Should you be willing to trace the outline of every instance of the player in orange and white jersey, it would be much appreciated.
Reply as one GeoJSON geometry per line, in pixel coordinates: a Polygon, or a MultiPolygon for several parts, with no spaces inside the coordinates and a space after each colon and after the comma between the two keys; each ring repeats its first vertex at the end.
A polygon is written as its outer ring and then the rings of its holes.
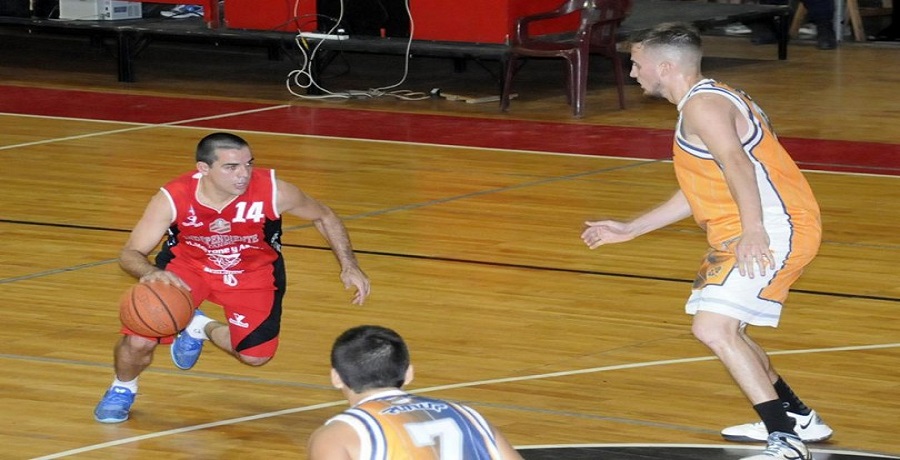
{"type": "Polygon", "coordinates": [[[499,431],[494,428],[475,410],[463,404],[410,394],[400,388],[412,380],[413,372],[406,344],[396,332],[384,327],[367,325],[348,329],[336,339],[331,354],[333,385],[341,390],[352,407],[325,422],[309,439],[308,451],[310,460],[505,460],[522,458],[499,431]]]}
{"type": "Polygon", "coordinates": [[[777,327],[789,288],[817,252],[821,238],[820,209],[804,176],[778,140],[764,113],[746,94],[701,75],[702,46],[699,33],[692,26],[672,22],[638,34],[632,42],[632,75],[649,95],[665,98],[677,106],[679,112],[672,157],[680,189],[667,201],[631,221],[600,220],[587,222],[581,238],[591,249],[628,240],[692,216],[705,231],[710,246],[696,279],[685,311],[694,315],[692,329],[695,336],[715,353],[752,404],[763,422],[728,428],[721,433],[727,440],[768,441],[767,450],[751,459],[811,459],[805,443],[829,438],[832,430],[797,397],[772,366],[767,354],[747,333],[747,325],[777,327]]]}

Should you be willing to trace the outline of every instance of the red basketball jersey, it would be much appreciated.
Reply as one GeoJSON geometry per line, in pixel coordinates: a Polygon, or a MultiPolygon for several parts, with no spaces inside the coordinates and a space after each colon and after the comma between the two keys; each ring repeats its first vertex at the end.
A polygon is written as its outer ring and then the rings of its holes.
{"type": "Polygon", "coordinates": [[[201,175],[197,172],[187,173],[171,181],[161,189],[169,199],[175,217],[168,231],[168,237],[157,259],[157,265],[163,267],[170,264],[208,275],[207,279],[213,289],[275,289],[273,278],[273,264],[280,256],[281,219],[276,209],[276,198],[277,190],[274,170],[254,167],[248,189],[219,210],[206,206],[197,200],[197,191],[201,175]]]}

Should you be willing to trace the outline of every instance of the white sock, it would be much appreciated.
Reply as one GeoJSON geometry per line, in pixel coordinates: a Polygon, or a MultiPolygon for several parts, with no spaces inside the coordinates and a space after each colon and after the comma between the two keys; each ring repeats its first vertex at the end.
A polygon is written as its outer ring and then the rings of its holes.
{"type": "Polygon", "coordinates": [[[137,377],[132,380],[125,382],[121,381],[116,377],[112,383],[111,387],[117,386],[122,387],[129,389],[132,393],[136,394],[138,390],[138,379],[137,377]]]}
{"type": "Polygon", "coordinates": [[[201,315],[195,315],[185,330],[186,330],[189,336],[196,339],[209,340],[209,338],[205,331],[206,325],[214,321],[212,318],[201,315]]]}

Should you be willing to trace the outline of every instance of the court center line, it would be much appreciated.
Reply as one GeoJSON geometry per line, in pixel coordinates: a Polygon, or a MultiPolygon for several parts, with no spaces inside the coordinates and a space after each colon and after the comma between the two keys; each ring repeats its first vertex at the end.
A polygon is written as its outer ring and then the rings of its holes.
{"type": "MultiPolygon", "coordinates": [[[[241,417],[140,435],[69,450],[31,459],[35,460],[49,460],[103,449],[145,440],[158,438],[222,426],[231,425],[257,420],[327,408],[346,404],[346,400],[341,400],[241,417]]],[[[717,360],[716,356],[706,356],[702,357],[684,358],[606,366],[523,376],[492,379],[435,386],[416,390],[408,390],[415,394],[478,386],[535,380],[640,368],[692,363],[717,360]]],[[[881,344],[796,350],[769,351],[769,355],[787,355],[855,351],[896,348],[900,347],[900,343],[881,344]]]]}

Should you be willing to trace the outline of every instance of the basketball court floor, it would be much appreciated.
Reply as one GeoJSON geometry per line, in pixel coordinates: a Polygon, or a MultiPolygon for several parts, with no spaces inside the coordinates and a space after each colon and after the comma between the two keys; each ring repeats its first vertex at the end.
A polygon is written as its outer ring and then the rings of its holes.
{"type": "MultiPolygon", "coordinates": [[[[754,420],[752,411],[715,358],[692,337],[683,304],[705,243],[693,222],[683,222],[633,242],[597,251],[586,250],[578,237],[584,221],[604,216],[627,218],[666,198],[675,187],[670,165],[671,120],[640,119],[637,109],[609,113],[594,101],[597,118],[575,123],[563,112],[533,117],[486,115],[469,106],[446,112],[181,94],[159,87],[137,91],[122,86],[28,81],[0,82],[0,147],[4,184],[0,200],[0,308],[6,324],[0,333],[0,458],[56,459],[159,458],[304,458],[307,435],[346,404],[328,382],[327,352],[334,337],[348,327],[371,322],[395,328],[409,341],[417,375],[409,390],[469,403],[499,427],[528,460],[571,459],[740,459],[763,446],[727,443],[717,433],[722,427],[754,420]],[[362,266],[372,279],[373,295],[364,307],[351,307],[327,248],[310,223],[286,219],[284,241],[290,279],[280,348],[273,362],[261,368],[244,367],[210,347],[192,372],[178,371],[162,351],[144,376],[132,419],[116,426],[95,423],[90,412],[111,379],[111,350],[117,336],[116,300],[132,281],[116,267],[118,251],[149,197],[168,179],[193,167],[192,150],[200,136],[224,129],[248,138],[257,161],[334,208],[345,220],[362,266]]],[[[820,256],[793,290],[780,328],[754,331],[794,389],[836,429],[833,439],[813,446],[815,460],[900,458],[900,329],[896,324],[900,295],[895,267],[900,259],[900,138],[885,129],[856,134],[850,127],[811,132],[797,114],[783,140],[809,178],[822,206],[826,232],[820,256]]],[[[896,126],[897,114],[885,110],[884,125],[896,126]]],[[[776,109],[789,95],[768,95],[776,109]]],[[[639,94],[631,90],[628,103],[638,106],[639,94]]],[[[886,96],[867,96],[871,108],[886,96]]],[[[514,110],[533,108],[525,98],[514,110]]],[[[818,107],[821,117],[839,116],[818,107]]],[[[216,317],[215,305],[203,309],[216,317]]]]}

